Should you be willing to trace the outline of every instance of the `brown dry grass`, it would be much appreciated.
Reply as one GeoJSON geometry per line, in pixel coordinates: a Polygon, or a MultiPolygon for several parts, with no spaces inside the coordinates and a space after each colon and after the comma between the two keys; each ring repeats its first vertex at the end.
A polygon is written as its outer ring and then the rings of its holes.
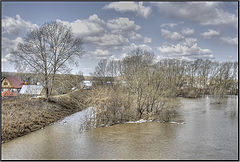
{"type": "Polygon", "coordinates": [[[6,142],[20,136],[26,135],[26,134],[40,129],[67,116],[79,111],[80,111],[88,106],[83,103],[85,96],[82,91],[76,91],[69,94],[58,96],[53,97],[51,102],[46,102],[45,99],[32,99],[28,97],[12,98],[3,98],[2,101],[2,143],[6,142]],[[75,98],[72,96],[77,96],[75,98]]]}

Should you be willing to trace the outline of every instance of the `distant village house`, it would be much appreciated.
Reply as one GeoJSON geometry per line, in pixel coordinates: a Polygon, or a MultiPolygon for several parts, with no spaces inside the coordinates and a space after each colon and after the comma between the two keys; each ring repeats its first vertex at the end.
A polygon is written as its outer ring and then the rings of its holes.
{"type": "Polygon", "coordinates": [[[1,95],[4,96],[17,96],[20,90],[25,83],[26,85],[26,83],[22,81],[17,77],[4,77],[3,79],[2,77],[1,84],[2,84],[1,91],[1,95]]]}

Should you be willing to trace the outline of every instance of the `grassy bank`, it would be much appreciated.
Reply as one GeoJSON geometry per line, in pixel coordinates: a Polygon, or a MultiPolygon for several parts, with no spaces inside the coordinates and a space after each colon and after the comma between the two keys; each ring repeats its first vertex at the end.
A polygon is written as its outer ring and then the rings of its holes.
{"type": "Polygon", "coordinates": [[[163,121],[167,122],[171,120],[172,116],[179,104],[178,100],[175,98],[158,96],[154,103],[149,104],[152,98],[149,98],[147,94],[141,102],[142,106],[140,110],[136,94],[130,94],[125,88],[104,86],[99,87],[96,87],[91,90],[76,90],[67,94],[52,96],[49,103],[43,98],[39,98],[33,99],[29,97],[11,98],[3,98],[2,107],[2,142],[6,142],[13,139],[27,134],[34,131],[42,128],[63,118],[90,106],[96,107],[96,126],[98,127],[112,125],[132,121],[136,121],[141,119],[157,121],[163,121]]]}
{"type": "Polygon", "coordinates": [[[82,110],[87,107],[87,103],[85,102],[85,98],[87,98],[87,91],[78,90],[65,95],[55,96],[51,98],[52,102],[48,102],[44,99],[31,99],[30,97],[10,98],[3,98],[2,101],[2,143],[9,141],[17,137],[19,137],[40,129],[65,117],[82,110]]]}

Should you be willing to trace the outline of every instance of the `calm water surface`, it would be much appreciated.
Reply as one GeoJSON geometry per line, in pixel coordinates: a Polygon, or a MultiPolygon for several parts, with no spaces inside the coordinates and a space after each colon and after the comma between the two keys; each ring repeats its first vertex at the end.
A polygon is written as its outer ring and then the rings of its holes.
{"type": "Polygon", "coordinates": [[[197,99],[181,99],[183,105],[178,109],[179,113],[178,119],[174,120],[178,123],[137,123],[121,124],[109,127],[91,129],[81,133],[81,123],[83,123],[90,111],[86,110],[75,114],[53,125],[47,127],[43,129],[18,138],[2,145],[2,159],[162,159],[160,160],[169,159],[191,159],[189,160],[197,159],[234,160],[238,159],[238,100],[237,96],[233,96],[227,98],[224,104],[211,104],[212,99],[208,97],[197,99]],[[183,122],[184,120],[184,124],[179,124],[183,122]]]}

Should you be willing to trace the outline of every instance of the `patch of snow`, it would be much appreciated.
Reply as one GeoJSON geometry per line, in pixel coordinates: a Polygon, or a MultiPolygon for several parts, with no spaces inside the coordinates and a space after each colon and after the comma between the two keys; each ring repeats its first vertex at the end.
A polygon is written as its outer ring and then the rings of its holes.
{"type": "Polygon", "coordinates": [[[171,121],[168,123],[175,124],[186,124],[183,122],[179,123],[181,122],[171,121]]]}
{"type": "Polygon", "coordinates": [[[137,121],[133,121],[125,122],[126,123],[140,123],[151,122],[153,120],[147,120],[141,119],[137,121]]]}
{"type": "Polygon", "coordinates": [[[76,88],[77,87],[74,87],[70,90],[75,90],[76,88]]]}

